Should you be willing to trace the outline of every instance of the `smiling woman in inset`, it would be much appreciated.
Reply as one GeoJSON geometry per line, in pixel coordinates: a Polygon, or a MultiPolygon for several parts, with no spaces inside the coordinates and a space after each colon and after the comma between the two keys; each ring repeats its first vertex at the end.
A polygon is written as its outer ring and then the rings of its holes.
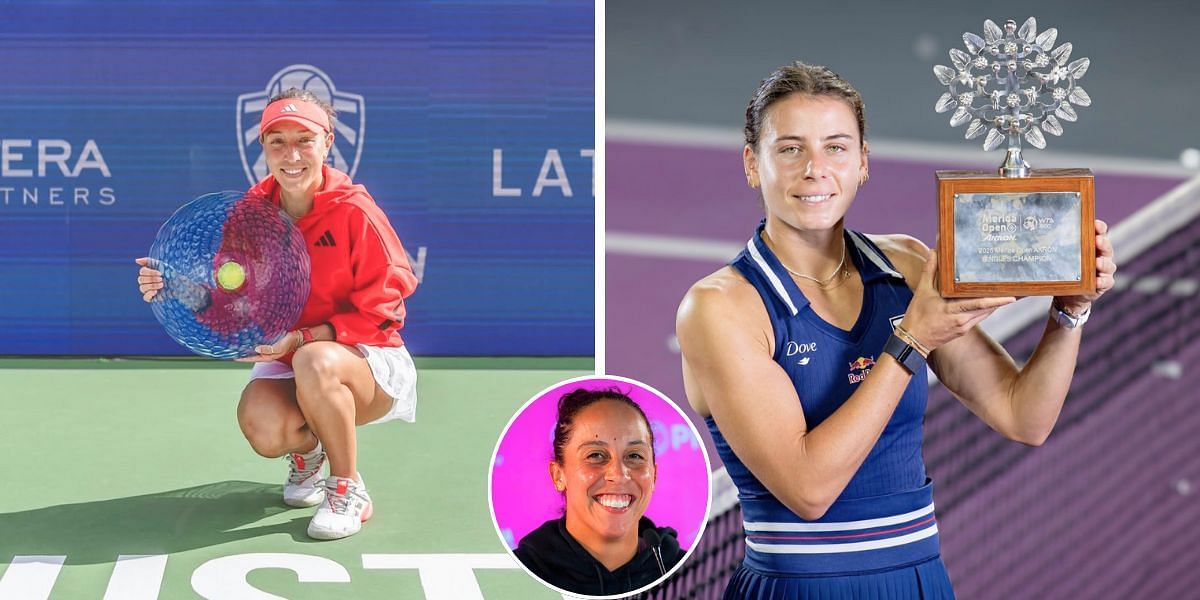
{"type": "Polygon", "coordinates": [[[560,398],[554,438],[554,458],[548,466],[554,487],[565,496],[565,516],[547,522],[523,538],[515,551],[516,557],[540,579],[563,590],[588,595],[611,595],[633,591],[661,579],[684,555],[673,528],[656,526],[644,514],[653,494],[656,478],[653,434],[643,410],[627,395],[615,389],[601,390],[576,389],[560,398]]]}

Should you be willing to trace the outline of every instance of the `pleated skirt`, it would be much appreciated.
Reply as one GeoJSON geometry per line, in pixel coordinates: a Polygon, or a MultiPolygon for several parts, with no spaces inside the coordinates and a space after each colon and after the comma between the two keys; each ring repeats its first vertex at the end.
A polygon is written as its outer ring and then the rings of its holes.
{"type": "Polygon", "coordinates": [[[844,600],[953,600],[955,596],[945,567],[939,556],[920,563],[890,570],[859,574],[826,576],[766,574],[742,565],[735,571],[726,588],[724,596],[725,600],[844,600]]]}

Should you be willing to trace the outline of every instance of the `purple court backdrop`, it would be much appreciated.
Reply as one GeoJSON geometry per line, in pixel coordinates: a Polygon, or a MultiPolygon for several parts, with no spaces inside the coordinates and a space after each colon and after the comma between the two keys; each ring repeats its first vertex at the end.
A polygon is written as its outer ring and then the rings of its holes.
{"type": "Polygon", "coordinates": [[[616,387],[630,396],[646,413],[654,436],[655,456],[658,472],[654,493],[646,514],[656,525],[673,527],[678,532],[681,548],[692,549],[706,520],[710,491],[709,467],[707,456],[694,428],[681,411],[657,391],[633,380],[613,376],[593,377],[567,380],[542,392],[519,412],[501,437],[492,463],[490,493],[492,511],[500,534],[508,548],[515,548],[522,537],[546,521],[561,517],[563,508],[563,497],[555,491],[548,473],[548,464],[553,458],[552,442],[558,401],[562,395],[579,388],[594,390],[616,387]]]}

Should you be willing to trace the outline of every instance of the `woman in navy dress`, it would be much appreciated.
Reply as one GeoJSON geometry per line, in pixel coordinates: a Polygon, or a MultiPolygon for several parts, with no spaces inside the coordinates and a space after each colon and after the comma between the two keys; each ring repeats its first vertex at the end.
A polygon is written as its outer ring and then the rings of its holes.
{"type": "Polygon", "coordinates": [[[1093,301],[1113,286],[1115,267],[1105,222],[1096,221],[1097,293],[1055,298],[1038,348],[1023,368],[975,325],[1016,298],[942,299],[933,286],[935,254],[917,239],[904,235],[866,235],[844,228],[844,216],[869,174],[863,102],[855,88],[827,68],[797,62],[779,69],[761,83],[747,108],[743,157],[748,186],[761,190],[766,217],[734,262],[696,283],[685,296],[676,321],[689,403],[706,419],[719,453],[740,493],[746,536],[746,558],[727,585],[726,598],[953,598],[953,592],[940,555],[933,491],[920,453],[927,392],[926,363],[963,404],[1002,436],[1033,446],[1042,444],[1053,428],[1072,379],[1082,331],[1093,301]]]}

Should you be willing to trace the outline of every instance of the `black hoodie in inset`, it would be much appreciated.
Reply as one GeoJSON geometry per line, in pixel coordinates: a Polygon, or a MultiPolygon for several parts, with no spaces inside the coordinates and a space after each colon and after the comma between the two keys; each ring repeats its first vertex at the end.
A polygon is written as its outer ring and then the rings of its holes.
{"type": "Polygon", "coordinates": [[[638,525],[639,538],[637,551],[632,560],[613,571],[608,570],[568,533],[565,524],[565,517],[548,521],[522,538],[514,552],[517,558],[539,578],[563,590],[583,595],[606,596],[630,592],[650,584],[663,577],[685,555],[676,538],[676,531],[669,527],[656,527],[651,520],[643,516],[638,525]]]}

